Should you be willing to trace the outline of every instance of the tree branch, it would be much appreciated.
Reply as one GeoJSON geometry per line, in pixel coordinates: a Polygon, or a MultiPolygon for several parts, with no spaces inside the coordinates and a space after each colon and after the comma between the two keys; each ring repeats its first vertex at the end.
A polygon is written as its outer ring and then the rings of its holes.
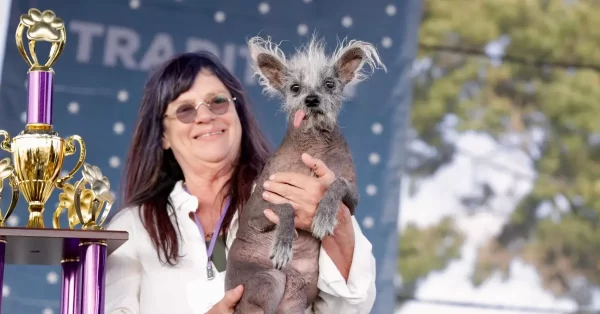
{"type": "MultiPolygon", "coordinates": [[[[497,57],[503,61],[522,64],[538,67],[544,67],[546,66],[562,68],[588,69],[600,72],[600,65],[580,63],[573,63],[565,61],[555,60],[555,61],[535,59],[505,54],[497,57]]],[[[430,44],[418,43],[419,49],[430,51],[436,51],[483,57],[490,58],[488,54],[481,50],[472,48],[430,44]]]]}

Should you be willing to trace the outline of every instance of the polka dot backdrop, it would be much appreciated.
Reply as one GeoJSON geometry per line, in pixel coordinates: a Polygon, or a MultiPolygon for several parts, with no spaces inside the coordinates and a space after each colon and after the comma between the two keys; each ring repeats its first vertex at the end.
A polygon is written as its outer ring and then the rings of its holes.
{"type": "MultiPolygon", "coordinates": [[[[414,57],[420,16],[420,0],[326,0],[246,1],[139,0],[111,1],[84,0],[40,1],[12,1],[0,95],[0,127],[14,136],[23,129],[26,118],[26,65],[18,53],[13,38],[20,15],[32,7],[54,10],[65,22],[68,40],[63,54],[55,66],[54,109],[54,127],[63,138],[75,134],[82,136],[87,146],[87,161],[102,168],[111,181],[113,192],[117,191],[140,100],[142,87],[150,69],[174,53],[205,49],[217,54],[245,85],[261,126],[274,146],[282,140],[286,125],[277,101],[268,99],[263,95],[248,64],[245,40],[254,35],[271,36],[275,41],[282,42],[282,49],[289,53],[315,33],[325,37],[329,49],[334,49],[341,38],[366,40],[375,44],[389,72],[378,71],[368,80],[346,90],[348,99],[339,120],[353,153],[357,169],[361,198],[356,217],[372,243],[377,262],[377,301],[372,313],[390,313],[395,301],[393,283],[396,265],[396,244],[400,180],[403,162],[403,144],[411,100],[409,75],[414,57]]],[[[3,289],[3,313],[44,314],[59,313],[60,267],[39,267],[6,265],[3,289]]],[[[8,221],[8,226],[24,226],[27,215],[26,205],[23,200],[8,221]]],[[[51,216],[56,205],[58,191],[47,204],[46,224],[51,226],[51,216]]],[[[76,157],[66,157],[65,169],[73,167],[76,157]]],[[[48,51],[38,45],[38,56],[45,55],[48,51]]],[[[9,155],[0,151],[0,159],[9,155]]],[[[2,205],[7,205],[5,196],[2,205]]]]}

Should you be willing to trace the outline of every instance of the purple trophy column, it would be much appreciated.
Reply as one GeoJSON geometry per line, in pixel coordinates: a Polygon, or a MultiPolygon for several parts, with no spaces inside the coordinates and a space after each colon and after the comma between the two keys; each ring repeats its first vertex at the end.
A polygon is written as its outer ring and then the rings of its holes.
{"type": "Polygon", "coordinates": [[[80,298],[80,274],[79,259],[80,261],[79,252],[79,239],[74,239],[68,238],[64,240],[63,249],[63,260],[61,261],[62,271],[61,302],[61,314],[79,314],[80,298]]]}
{"type": "Polygon", "coordinates": [[[52,124],[53,91],[53,78],[54,74],[52,72],[40,71],[32,71],[28,73],[28,99],[27,124],[37,123],[48,124],[52,124]]]}
{"type": "MultiPolygon", "coordinates": [[[[4,285],[3,284],[3,279],[5,260],[5,256],[6,240],[4,237],[0,237],[0,291],[3,290],[4,285]]],[[[2,311],[2,295],[0,295],[0,314],[2,311]]]]}
{"type": "Polygon", "coordinates": [[[105,263],[107,255],[106,242],[95,240],[97,241],[81,242],[80,247],[82,274],[82,279],[81,314],[104,314],[105,263]]]}

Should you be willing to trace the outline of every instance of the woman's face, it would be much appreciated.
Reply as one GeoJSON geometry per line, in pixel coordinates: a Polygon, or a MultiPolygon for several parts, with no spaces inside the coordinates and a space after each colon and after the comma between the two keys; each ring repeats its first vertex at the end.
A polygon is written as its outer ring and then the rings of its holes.
{"type": "Polygon", "coordinates": [[[223,83],[213,74],[207,70],[202,70],[197,76],[191,88],[169,104],[166,110],[165,129],[163,140],[163,148],[172,150],[175,157],[182,168],[195,168],[199,166],[212,167],[217,166],[226,167],[231,165],[236,158],[240,149],[242,127],[231,95],[223,83]],[[209,103],[217,101],[223,102],[225,98],[230,100],[223,114],[215,114],[205,105],[196,106],[199,102],[209,103]],[[193,110],[197,107],[195,117],[190,123],[184,123],[177,118],[177,113],[185,112],[193,117],[193,110]]]}

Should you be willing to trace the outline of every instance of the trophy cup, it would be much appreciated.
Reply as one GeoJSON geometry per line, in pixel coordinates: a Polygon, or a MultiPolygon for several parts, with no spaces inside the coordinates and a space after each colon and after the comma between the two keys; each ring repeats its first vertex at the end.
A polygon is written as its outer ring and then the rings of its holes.
{"type": "Polygon", "coordinates": [[[52,126],[54,64],[64,49],[66,38],[65,23],[50,10],[43,11],[33,8],[21,16],[16,32],[16,42],[18,50],[29,66],[28,75],[28,96],[27,123],[24,130],[12,139],[7,131],[0,130],[0,135],[4,138],[0,143],[0,148],[12,154],[12,165],[10,158],[0,159],[0,194],[7,179],[12,191],[12,197],[4,216],[0,207],[0,287],[3,282],[4,263],[43,265],[62,264],[61,314],[104,314],[104,269],[106,257],[128,239],[127,231],[106,231],[102,226],[114,202],[114,197],[110,191],[110,184],[99,168],[85,162],[86,150],[83,139],[76,134],[63,139],[52,126]],[[29,216],[25,228],[6,227],[5,222],[17,206],[21,192],[28,205],[29,216]],[[44,224],[45,205],[55,188],[61,190],[58,207],[54,211],[52,228],[46,228],[44,224]],[[43,65],[39,63],[35,50],[37,42],[49,42],[51,46],[48,60],[43,65]],[[75,165],[65,176],[60,176],[65,158],[76,153],[76,142],[79,147],[79,156],[75,165]],[[74,184],[68,183],[82,167],[82,178],[74,184]],[[60,217],[65,213],[69,228],[60,228],[60,217]],[[23,43],[23,32],[27,35],[29,56],[23,43]]]}
{"type": "Polygon", "coordinates": [[[53,92],[53,84],[54,72],[52,67],[63,50],[66,39],[66,33],[63,21],[55,16],[54,12],[50,11],[41,12],[36,9],[31,9],[28,14],[21,16],[20,23],[16,32],[16,41],[18,50],[30,67],[28,73],[28,95],[27,122],[25,130],[11,140],[9,134],[5,131],[0,131],[4,138],[0,145],[2,149],[12,153],[14,164],[14,173],[17,179],[19,189],[23,194],[28,203],[29,217],[26,228],[44,228],[43,212],[45,204],[55,188],[62,188],[65,182],[72,178],[82,165],[85,159],[86,150],[82,140],[77,134],[63,140],[52,128],[53,92]],[[65,177],[59,178],[65,157],[75,154],[74,142],[78,142],[81,149],[79,159],[74,167],[65,177]],[[51,42],[50,57],[44,65],[40,65],[35,50],[36,42],[51,42]],[[28,45],[31,59],[27,54],[23,45],[23,31],[27,28],[28,45]]]}

